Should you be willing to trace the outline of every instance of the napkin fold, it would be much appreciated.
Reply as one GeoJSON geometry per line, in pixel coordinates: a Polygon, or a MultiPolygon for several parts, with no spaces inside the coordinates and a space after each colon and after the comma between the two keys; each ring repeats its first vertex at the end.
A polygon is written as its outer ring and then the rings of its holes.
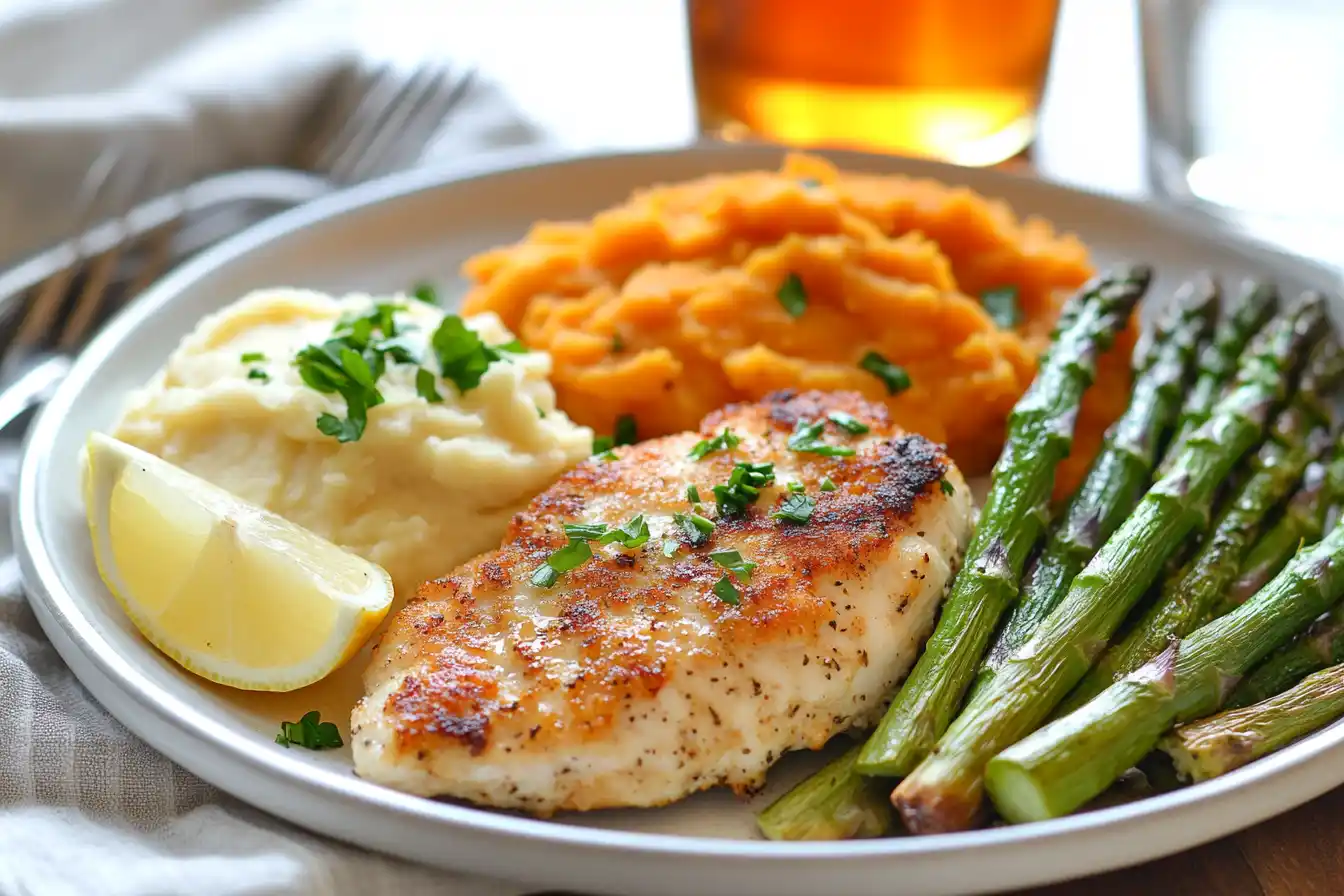
{"type": "MultiPolygon", "coordinates": [[[[348,0],[9,0],[0,3],[0,168],[6,185],[0,193],[0,268],[71,236],[79,224],[77,198],[84,175],[110,143],[151,158],[150,192],[162,192],[226,170],[289,165],[318,104],[339,78],[366,76],[385,66],[408,72],[432,59],[420,49],[431,44],[417,28],[451,28],[451,13],[426,19],[409,3],[348,0]]],[[[457,161],[504,146],[543,142],[543,133],[518,113],[486,71],[474,77],[422,160],[457,161]]],[[[468,66],[439,58],[459,78],[468,66]]]]}
{"type": "Polygon", "coordinates": [[[262,894],[357,896],[386,893],[401,896],[511,896],[518,887],[423,868],[318,837],[242,804],[198,779],[141,742],[97,705],[60,660],[20,593],[0,594],[0,747],[0,894],[11,896],[183,896],[258,896],[262,894]]]}
{"type": "MultiPolygon", "coordinates": [[[[0,267],[70,236],[77,223],[75,200],[82,176],[111,140],[122,139],[151,156],[158,185],[166,188],[239,167],[282,165],[291,155],[314,103],[338,78],[391,63],[411,71],[423,58],[398,59],[397,46],[425,46],[424,34],[400,43],[396,29],[415,29],[421,21],[391,0],[374,3],[292,0],[9,0],[0,3],[0,193],[0,267]],[[369,21],[376,22],[383,54],[365,45],[369,21]]],[[[55,896],[96,893],[106,896],[251,896],[273,894],[510,896],[520,891],[512,886],[425,869],[317,837],[232,799],[156,753],[108,715],[77,682],[45,637],[21,594],[12,557],[0,564],[0,829],[0,896],[55,896]]],[[[456,161],[499,147],[543,141],[543,135],[517,112],[482,71],[427,150],[426,159],[456,161]]],[[[13,554],[8,507],[16,448],[0,444],[0,557],[13,554]]]]}

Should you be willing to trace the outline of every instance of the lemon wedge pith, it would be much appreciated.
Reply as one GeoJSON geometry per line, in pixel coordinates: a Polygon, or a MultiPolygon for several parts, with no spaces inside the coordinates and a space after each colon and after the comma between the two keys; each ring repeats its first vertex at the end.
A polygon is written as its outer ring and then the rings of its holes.
{"type": "Polygon", "coordinates": [[[216,682],[248,690],[289,691],[318,681],[351,657],[385,617],[394,596],[389,575],[381,568],[260,507],[248,503],[170,463],[103,434],[91,433],[88,443],[85,500],[96,562],[103,580],[143,636],[189,671],[216,682]]]}

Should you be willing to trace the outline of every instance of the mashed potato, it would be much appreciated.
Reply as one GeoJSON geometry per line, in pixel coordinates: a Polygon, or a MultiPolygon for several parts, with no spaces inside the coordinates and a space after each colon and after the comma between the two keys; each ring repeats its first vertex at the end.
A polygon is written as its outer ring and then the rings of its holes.
{"type": "MultiPolygon", "coordinates": [[[[323,413],[345,417],[346,401],[339,395],[323,394],[306,385],[292,361],[302,348],[328,340],[339,317],[366,314],[378,300],[363,295],[336,299],[312,291],[272,290],[257,292],[202,320],[148,385],[132,395],[113,436],[162,457],[250,501],[262,505],[385,567],[402,597],[411,593],[421,582],[444,574],[474,555],[498,545],[511,516],[559,474],[591,453],[592,433],[556,410],[554,393],[547,379],[552,361],[546,353],[511,354],[489,365],[478,386],[461,394],[452,382],[434,378],[442,403],[429,403],[416,392],[417,365],[389,363],[376,384],[386,402],[369,410],[367,427],[360,439],[344,443],[319,431],[314,421],[323,413]]],[[[426,343],[445,315],[439,308],[401,296],[396,318],[413,353],[429,358],[426,343]]],[[[515,338],[492,313],[466,320],[487,345],[503,345],[515,338]]],[[[431,357],[423,363],[436,374],[440,368],[431,357]]]]}

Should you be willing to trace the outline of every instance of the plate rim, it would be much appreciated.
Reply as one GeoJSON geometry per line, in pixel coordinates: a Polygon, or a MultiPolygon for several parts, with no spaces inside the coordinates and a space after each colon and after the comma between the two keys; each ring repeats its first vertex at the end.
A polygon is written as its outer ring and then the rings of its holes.
{"type": "MultiPolygon", "coordinates": [[[[729,160],[742,149],[733,145],[704,144],[618,152],[573,153],[540,146],[504,151],[471,163],[416,169],[357,186],[270,218],[211,248],[158,281],[97,335],[30,430],[22,459],[13,511],[13,532],[29,600],[58,649],[77,651],[107,685],[135,696],[156,721],[192,739],[206,742],[215,754],[249,774],[270,777],[338,799],[351,809],[370,806],[418,821],[547,846],[583,851],[591,858],[614,853],[678,858],[703,857],[772,862],[937,859],[965,850],[1057,845],[1075,835],[1134,831],[1174,811],[1201,809],[1207,814],[1257,791],[1256,809],[1235,813],[1238,821],[1214,831],[1173,836],[1159,849],[1120,849],[1099,861],[1086,861],[1086,874],[1182,850],[1278,814],[1344,781],[1344,771],[1322,774],[1325,758],[1344,743],[1344,728],[1323,731],[1219,779],[1119,806],[1044,822],[943,835],[803,843],[623,831],[558,823],[421,798],[290,759],[259,744],[235,740],[208,714],[158,688],[112,649],[78,608],[79,600],[62,586],[39,524],[43,482],[51,457],[48,447],[66,410],[88,383],[87,372],[103,362],[126,335],[200,279],[257,249],[333,218],[415,194],[528,169],[597,164],[614,159],[649,160],[688,153],[716,153],[729,160]],[[1289,776],[1298,786],[1283,786],[1289,776]]],[[[1211,228],[1207,220],[1177,210],[1011,172],[996,171],[991,176],[1032,182],[1040,190],[1061,191],[1148,218],[1203,240],[1211,228]]],[[[1293,256],[1225,227],[1212,230],[1251,262],[1294,274],[1307,282],[1332,282],[1340,275],[1326,265],[1293,256]]],[[[964,170],[942,163],[842,151],[810,151],[840,162],[878,159],[887,169],[948,180],[964,170]]],[[[1033,876],[1001,879],[999,885],[1041,882],[1080,872],[1050,866],[1033,876]]],[[[218,770],[203,772],[194,767],[205,763],[173,758],[226,791],[218,770]]],[[[742,148],[787,153],[789,148],[749,144],[742,148]]],[[[143,727],[121,718],[138,735],[143,727]]]]}

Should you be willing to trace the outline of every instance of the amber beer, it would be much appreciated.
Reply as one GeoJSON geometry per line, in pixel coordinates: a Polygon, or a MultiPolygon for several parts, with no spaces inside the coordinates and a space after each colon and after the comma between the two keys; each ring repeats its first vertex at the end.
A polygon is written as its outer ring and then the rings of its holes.
{"type": "Polygon", "coordinates": [[[795,145],[859,148],[944,159],[963,164],[986,166],[1014,156],[1031,142],[1050,53],[1059,0],[686,0],[699,121],[702,131],[730,139],[761,138],[795,145]]]}

